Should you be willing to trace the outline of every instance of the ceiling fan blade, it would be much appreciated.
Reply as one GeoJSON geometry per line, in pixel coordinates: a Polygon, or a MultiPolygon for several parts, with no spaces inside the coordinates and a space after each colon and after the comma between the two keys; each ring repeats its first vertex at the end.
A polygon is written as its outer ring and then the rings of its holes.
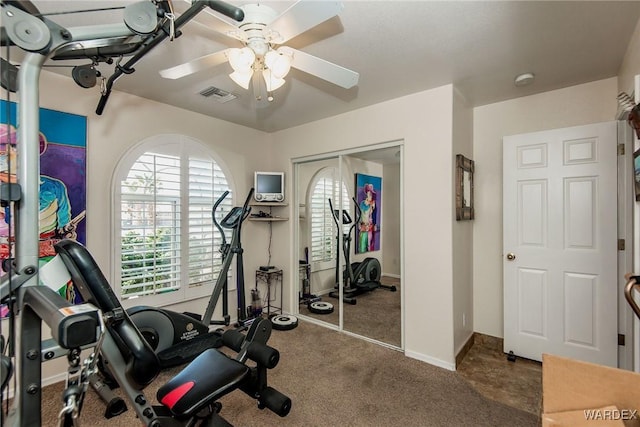
{"type": "Polygon", "coordinates": [[[334,1],[308,1],[300,0],[287,9],[270,24],[268,28],[271,32],[270,37],[273,42],[277,44],[281,44],[335,16],[343,9],[343,3],[334,1]]]}
{"type": "Polygon", "coordinates": [[[227,49],[214,53],[208,54],[185,63],[159,71],[160,75],[164,78],[173,79],[177,79],[200,71],[205,69],[214,67],[227,61],[227,53],[229,49],[227,49]]]}
{"type": "Polygon", "coordinates": [[[293,55],[293,61],[291,66],[295,68],[318,77],[346,89],[349,89],[358,84],[359,77],[359,73],[317,57],[295,49],[286,47],[290,49],[293,55]]]}

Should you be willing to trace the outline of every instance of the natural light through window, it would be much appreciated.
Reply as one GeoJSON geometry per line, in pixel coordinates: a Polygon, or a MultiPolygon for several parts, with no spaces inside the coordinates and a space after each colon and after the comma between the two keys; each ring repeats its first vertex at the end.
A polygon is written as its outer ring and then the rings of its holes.
{"type": "MultiPolygon", "coordinates": [[[[222,263],[220,251],[221,237],[212,220],[212,208],[215,201],[227,190],[231,191],[226,176],[215,161],[197,150],[190,150],[189,143],[165,144],[161,150],[149,150],[138,156],[119,182],[119,234],[120,246],[118,255],[121,298],[126,299],[170,294],[173,302],[194,297],[207,295],[216,279],[222,263]]],[[[218,215],[229,211],[232,205],[232,197],[228,196],[218,209],[218,215]]]]}

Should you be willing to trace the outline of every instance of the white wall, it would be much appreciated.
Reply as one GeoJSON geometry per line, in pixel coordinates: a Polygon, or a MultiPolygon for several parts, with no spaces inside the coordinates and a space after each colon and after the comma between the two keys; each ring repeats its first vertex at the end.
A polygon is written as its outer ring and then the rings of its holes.
{"type": "Polygon", "coordinates": [[[617,105],[617,77],[594,82],[474,108],[473,149],[476,163],[475,182],[475,215],[473,238],[474,327],[477,332],[503,338],[502,219],[502,136],[615,120],[617,105]]]}
{"type": "MultiPolygon", "coordinates": [[[[453,221],[452,231],[453,243],[453,310],[454,344],[455,355],[459,352],[474,331],[473,316],[473,233],[474,221],[453,221]]],[[[454,89],[453,106],[453,149],[451,160],[453,169],[452,184],[455,189],[456,154],[461,154],[470,159],[474,159],[473,140],[473,111],[464,98],[458,91],[454,89]]],[[[452,205],[451,216],[455,218],[455,196],[452,205]]]]}
{"type": "MultiPolygon", "coordinates": [[[[453,203],[452,182],[453,171],[452,152],[452,85],[414,94],[333,117],[275,133],[274,138],[279,155],[273,166],[291,172],[290,159],[392,141],[404,141],[404,203],[402,214],[404,229],[404,270],[402,274],[405,324],[405,350],[407,355],[451,369],[455,366],[452,318],[452,243],[451,230],[454,219],[451,207],[453,203]]],[[[293,234],[293,224],[289,224],[291,237],[293,234]]],[[[278,250],[287,251],[288,247],[284,245],[278,250]]],[[[291,254],[291,259],[297,259],[297,254],[291,254]]]]}
{"type": "Polygon", "coordinates": [[[628,46],[626,54],[618,74],[618,92],[623,91],[630,95],[634,92],[634,76],[640,72],[640,20],[639,20],[628,46]]]}

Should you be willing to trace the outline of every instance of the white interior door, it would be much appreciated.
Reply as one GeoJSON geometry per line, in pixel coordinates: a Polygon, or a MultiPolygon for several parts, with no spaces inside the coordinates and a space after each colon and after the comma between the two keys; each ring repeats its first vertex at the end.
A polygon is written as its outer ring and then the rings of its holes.
{"type": "Polygon", "coordinates": [[[503,141],[504,277],[504,352],[540,361],[543,352],[617,367],[617,142],[615,121],[597,124],[505,137],[503,141]]]}

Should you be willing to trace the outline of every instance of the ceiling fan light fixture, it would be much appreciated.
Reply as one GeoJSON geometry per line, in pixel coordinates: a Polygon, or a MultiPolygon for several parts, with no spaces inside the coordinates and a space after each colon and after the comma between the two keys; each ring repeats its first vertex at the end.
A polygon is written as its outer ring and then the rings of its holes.
{"type": "Polygon", "coordinates": [[[292,57],[280,51],[275,51],[271,50],[265,54],[264,60],[267,67],[275,78],[282,79],[287,75],[290,70],[292,57]]]}
{"type": "Polygon", "coordinates": [[[243,88],[248,90],[250,81],[251,81],[253,73],[253,69],[249,69],[249,70],[245,72],[235,71],[228,76],[237,84],[243,88]]]}
{"type": "Polygon", "coordinates": [[[248,72],[252,67],[256,59],[255,54],[250,48],[246,47],[241,49],[235,48],[230,48],[228,56],[229,62],[231,66],[235,72],[248,72]]]}
{"type": "Polygon", "coordinates": [[[272,73],[270,69],[266,69],[262,71],[266,86],[266,92],[271,92],[276,90],[282,86],[285,82],[284,78],[279,78],[272,73]]]}

